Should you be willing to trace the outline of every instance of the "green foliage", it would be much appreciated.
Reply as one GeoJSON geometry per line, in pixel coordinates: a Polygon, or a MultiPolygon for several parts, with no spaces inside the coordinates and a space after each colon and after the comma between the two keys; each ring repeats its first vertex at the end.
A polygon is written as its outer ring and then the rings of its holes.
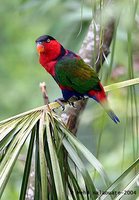
{"type": "MultiPolygon", "coordinates": [[[[105,4],[106,1],[100,0],[95,1],[91,0],[82,1],[78,0],[74,1],[68,0],[34,0],[14,0],[10,1],[6,0],[1,0],[0,13],[1,20],[0,23],[1,34],[0,41],[1,45],[0,60],[0,91],[1,95],[0,108],[0,120],[40,105],[42,101],[39,89],[39,82],[46,80],[49,97],[51,101],[61,95],[57,86],[48,74],[39,65],[34,41],[39,36],[46,33],[54,36],[67,48],[77,51],[82,43],[85,34],[96,9],[101,12],[101,16],[94,20],[99,20],[101,24],[106,23],[112,16],[117,20],[117,24],[110,54],[102,69],[100,76],[104,84],[117,82],[139,77],[139,42],[138,38],[139,32],[139,22],[138,18],[139,12],[138,0],[111,1],[105,4]]],[[[139,90],[137,85],[126,88],[130,81],[123,84],[123,88],[115,90],[112,85],[112,91],[109,95],[111,106],[119,117],[121,122],[119,126],[114,126],[102,112],[98,105],[90,101],[82,117],[78,135],[79,139],[101,162],[107,172],[109,179],[114,183],[107,189],[112,191],[118,185],[117,190],[121,191],[129,184],[132,190],[138,193],[137,178],[138,164],[137,166],[139,151],[139,142],[138,108],[139,90]]],[[[8,199],[18,199],[19,184],[21,186],[21,178],[23,174],[23,165],[25,161],[20,158],[19,154],[24,157],[27,151],[27,155],[22,185],[21,195],[20,198],[23,199],[26,191],[31,162],[35,162],[35,170],[40,172],[35,175],[36,179],[35,192],[36,195],[47,195],[40,192],[49,192],[40,189],[41,176],[48,176],[39,165],[42,161],[42,166],[51,167],[46,165],[46,159],[45,150],[41,148],[41,152],[37,151],[45,141],[42,137],[43,128],[33,120],[40,117],[40,111],[21,119],[20,117],[7,127],[0,137],[4,137],[2,144],[7,153],[2,157],[5,161],[0,162],[9,162],[3,175],[3,183],[2,190],[4,189],[12,169],[13,169],[10,179],[1,200],[8,199]],[[34,127],[28,133],[30,125],[34,123],[34,127]],[[13,159],[8,161],[9,153],[13,159]],[[35,161],[31,158],[35,153],[35,161]],[[23,129],[26,122],[28,127],[23,129]],[[37,139],[36,132],[40,132],[37,139]],[[34,146],[38,149],[34,153],[34,146]],[[13,147],[18,146],[16,150],[13,147]],[[14,133],[16,137],[12,137],[14,133]],[[15,160],[19,157],[19,161],[15,160]]],[[[101,178],[96,175],[95,180],[92,180],[92,167],[88,176],[88,170],[84,164],[87,161],[81,160],[79,152],[72,149],[70,153],[74,159],[78,157],[77,167],[88,185],[92,181],[94,185],[93,189],[90,187],[90,193],[96,189],[106,190],[107,187],[103,185],[101,178]]],[[[75,200],[74,195],[77,196],[77,190],[81,192],[80,187],[86,190],[86,188],[82,187],[83,183],[82,179],[77,180],[69,167],[69,176],[72,181],[72,187],[76,188],[73,196],[73,189],[69,187],[70,193],[75,200]]],[[[136,199],[137,195],[127,195],[122,198],[136,199]]],[[[46,187],[47,183],[45,178],[42,183],[42,187],[46,187]]],[[[64,140],[62,138],[59,144],[64,145],[64,140]]],[[[61,146],[59,145],[59,150],[61,154],[61,146]]],[[[65,142],[68,150],[68,143],[65,142]]],[[[54,162],[57,167],[57,160],[54,162]]],[[[56,187],[54,190],[56,196],[56,187]]]]}
{"type": "MultiPolygon", "coordinates": [[[[0,185],[0,196],[1,196],[7,184],[13,168],[15,164],[18,160],[19,154],[25,144],[29,139],[28,150],[25,161],[24,174],[23,176],[21,190],[19,199],[25,199],[31,168],[31,163],[33,163],[33,158],[35,155],[35,175],[33,183],[35,180],[35,192],[34,190],[35,199],[43,199],[41,200],[50,199],[86,199],[86,194],[88,199],[99,199],[97,190],[102,190],[101,187],[96,187],[95,179],[89,174],[95,170],[98,172],[100,181],[104,183],[102,187],[104,191],[110,192],[112,193],[128,174],[136,167],[139,162],[138,158],[115,182],[111,184],[109,178],[100,162],[94,157],[92,153],[71,134],[55,113],[47,111],[45,106],[43,109],[38,108],[34,110],[11,118],[0,123],[0,149],[1,153],[0,178],[1,176],[0,185]],[[84,162],[84,158],[90,165],[90,169],[86,168],[84,162]],[[77,173],[79,178],[83,181],[77,181],[77,173]],[[72,165],[76,168],[76,174],[72,165]],[[33,153],[33,148],[36,151],[33,153]]],[[[129,183],[128,190],[138,177],[136,174],[133,181],[129,183]]],[[[107,195],[103,195],[103,199],[105,199],[107,195]]],[[[116,195],[111,195],[112,199],[116,195]]]]}
{"type": "MultiPolygon", "coordinates": [[[[0,91],[2,95],[0,109],[1,112],[0,119],[3,119],[8,116],[24,111],[24,110],[41,104],[40,92],[38,86],[40,81],[45,80],[51,80],[47,87],[49,92],[52,99],[56,98],[60,93],[57,86],[52,80],[50,76],[45,73],[43,69],[39,66],[38,60],[38,56],[35,48],[35,41],[38,36],[45,34],[49,34],[54,36],[62,42],[66,47],[78,50],[80,46],[85,33],[86,33],[89,23],[88,17],[83,23],[84,25],[83,31],[80,37],[77,37],[80,27],[81,20],[80,17],[80,9],[81,5],[79,1],[70,5],[70,1],[56,1],[52,0],[46,1],[20,1],[14,0],[11,2],[3,0],[1,2],[1,15],[0,13],[2,19],[0,23],[1,35],[0,42],[1,40],[0,69],[0,78],[1,82],[0,87],[0,91]],[[53,93],[53,88],[59,92],[53,93]],[[78,18],[73,16],[78,13],[78,18]]],[[[91,17],[91,11],[90,13],[90,19],[91,17]]]]}
{"type": "Polygon", "coordinates": [[[88,191],[90,195],[91,199],[94,199],[94,191],[96,194],[96,190],[91,178],[82,161],[81,155],[85,156],[88,162],[92,164],[100,174],[103,180],[108,183],[108,179],[101,164],[93,156],[78,140],[67,131],[65,126],[59,120],[57,116],[51,113],[44,111],[47,109],[41,110],[38,107],[38,110],[32,111],[26,114],[20,116],[16,116],[11,119],[1,122],[0,126],[1,138],[0,137],[1,162],[0,169],[1,173],[0,190],[0,196],[1,196],[10,176],[12,169],[23,146],[27,138],[31,133],[30,141],[28,147],[28,152],[26,157],[26,161],[20,196],[20,199],[24,199],[25,197],[27,187],[31,164],[31,160],[33,156],[33,148],[34,140],[36,137],[35,154],[35,164],[36,162],[35,171],[35,193],[39,199],[45,199],[51,196],[56,199],[68,199],[67,185],[71,191],[77,190],[74,195],[76,194],[78,200],[79,192],[83,193],[80,185],[76,182],[75,186],[76,175],[73,171],[73,168],[68,164],[68,160],[65,160],[65,149],[68,153],[67,155],[70,160],[70,163],[74,163],[75,165],[82,175],[85,183],[85,187],[88,191]],[[49,192],[47,189],[48,186],[49,192]]]}

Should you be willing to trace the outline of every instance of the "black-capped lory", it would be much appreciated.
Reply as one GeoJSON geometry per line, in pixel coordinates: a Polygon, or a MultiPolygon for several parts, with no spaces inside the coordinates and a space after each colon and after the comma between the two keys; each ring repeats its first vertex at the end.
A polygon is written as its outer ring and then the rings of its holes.
{"type": "Polygon", "coordinates": [[[105,110],[110,117],[115,123],[119,123],[119,119],[110,108],[108,104],[108,102],[104,89],[94,69],[86,63],[84,61],[80,56],[71,51],[66,49],[54,38],[48,35],[43,35],[36,40],[37,50],[39,54],[39,59],[40,63],[45,69],[48,73],[50,73],[61,89],[62,90],[63,98],[64,101],[67,101],[74,96],[74,97],[79,98],[77,99],[83,98],[86,96],[93,99],[102,105],[105,110]]]}

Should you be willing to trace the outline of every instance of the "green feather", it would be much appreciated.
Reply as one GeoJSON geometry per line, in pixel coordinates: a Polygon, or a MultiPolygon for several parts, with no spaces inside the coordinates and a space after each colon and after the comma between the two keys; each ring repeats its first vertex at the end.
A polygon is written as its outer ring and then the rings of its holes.
{"type": "Polygon", "coordinates": [[[56,66],[56,77],[55,77],[57,80],[61,85],[71,87],[76,91],[82,94],[84,94],[93,89],[96,90],[100,90],[99,81],[100,81],[96,73],[93,68],[92,68],[83,61],[82,59],[72,58],[65,57],[64,59],[59,60],[56,66]]]}

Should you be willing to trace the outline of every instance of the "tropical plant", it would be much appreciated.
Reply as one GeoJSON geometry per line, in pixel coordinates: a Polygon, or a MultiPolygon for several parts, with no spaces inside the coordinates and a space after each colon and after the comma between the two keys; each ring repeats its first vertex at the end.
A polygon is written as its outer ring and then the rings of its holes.
{"type": "MultiPolygon", "coordinates": [[[[60,11],[65,15],[60,18],[61,23],[59,25],[55,19],[54,23],[48,26],[44,31],[53,32],[60,37],[68,25],[72,25],[72,30],[67,36],[66,31],[63,38],[65,44],[69,43],[69,47],[74,46],[73,35],[81,35],[81,37],[77,37],[76,43],[80,44],[86,32],[89,22],[93,15],[93,34],[91,31],[91,40],[84,41],[83,45],[91,44],[82,49],[80,53],[84,59],[95,67],[98,72],[101,68],[100,74],[104,83],[110,83],[110,85],[106,86],[104,90],[111,92],[120,89],[125,92],[127,88],[126,98],[121,94],[122,98],[116,101],[122,109],[121,116],[125,124],[119,128],[107,127],[107,133],[114,134],[113,140],[119,139],[118,131],[123,134],[123,144],[119,143],[116,150],[117,158],[119,155],[119,145],[122,149],[122,159],[119,158],[118,168],[112,166],[112,159],[109,158],[109,166],[110,172],[107,168],[104,160],[100,158],[101,154],[100,152],[105,150],[110,138],[102,145],[102,134],[106,124],[100,112],[97,116],[95,105],[93,109],[94,114],[93,127],[99,130],[98,146],[95,154],[91,153],[72,133],[77,131],[78,120],[71,120],[72,124],[63,121],[61,116],[52,111],[60,106],[56,103],[52,103],[45,105],[7,119],[0,122],[0,197],[5,194],[7,184],[9,183],[12,172],[16,172],[16,164],[18,163],[23,170],[19,177],[22,181],[20,192],[19,199],[66,199],[102,199],[136,199],[139,193],[138,188],[139,173],[138,175],[139,153],[138,132],[139,128],[138,121],[138,91],[136,87],[139,83],[139,79],[135,73],[133,55],[134,51],[138,48],[138,43],[136,39],[138,29],[135,23],[138,23],[138,1],[106,1],[102,0],[96,1],[88,1],[80,3],[80,1],[65,1],[59,0],[45,1],[27,1],[23,0],[20,9],[21,15],[25,12],[32,12],[31,24],[33,28],[33,15],[38,17],[38,21],[44,17],[43,24],[47,18],[48,22],[55,14],[55,18],[58,18],[60,11]],[[116,77],[114,70],[118,69],[117,62],[120,57],[125,70],[127,71],[126,78],[121,77],[122,81],[116,77]],[[111,40],[108,39],[109,33],[113,39],[110,56],[108,56],[111,40]],[[118,82],[112,85],[111,77],[118,82]],[[120,169],[120,173],[115,174],[115,171],[120,169]],[[66,7],[69,8],[68,12],[64,12],[66,7]],[[127,13],[123,12],[125,7],[127,8],[127,13]],[[89,14],[89,5],[92,15],[89,14]],[[106,25],[110,20],[110,26],[106,25]],[[126,106],[126,113],[123,112],[126,106]],[[79,26],[73,26],[74,22],[75,24],[79,26]],[[91,42],[95,41],[92,46],[91,42]],[[125,61],[126,56],[129,58],[125,61]]],[[[80,109],[84,108],[86,101],[80,104],[80,109]]],[[[77,119],[80,113],[73,112],[77,119]]],[[[88,116],[92,115],[92,111],[90,111],[88,116]]],[[[14,34],[18,37],[17,33],[14,34]]]]}
{"type": "MultiPolygon", "coordinates": [[[[96,199],[102,196],[104,200],[110,193],[112,199],[116,196],[121,196],[125,194],[127,189],[129,190],[138,179],[139,178],[139,174],[136,174],[132,181],[119,193],[115,193],[115,189],[132,170],[137,167],[139,160],[138,158],[118,179],[111,183],[101,163],[93,155],[76,137],[71,134],[58,116],[51,110],[59,107],[58,103],[51,103],[51,104],[26,112],[0,122],[0,150],[1,154],[0,161],[1,159],[0,172],[0,197],[2,194],[8,181],[13,168],[26,141],[28,141],[28,148],[24,166],[24,171],[19,199],[25,199],[27,191],[29,178],[31,171],[31,164],[34,163],[35,167],[34,186],[35,184],[34,195],[35,200],[36,199],[96,199]],[[95,182],[89,172],[93,173],[94,170],[98,172],[99,178],[103,183],[103,189],[104,193],[100,192],[102,189],[96,186],[95,182]],[[90,163],[90,167],[89,171],[84,163],[84,159],[88,163],[90,163]],[[78,181],[80,179],[83,181],[78,181]]],[[[118,83],[118,86],[123,87],[124,83],[118,83]]],[[[116,84],[114,86],[110,86],[105,89],[115,88],[116,84]]],[[[135,83],[139,82],[139,79],[134,79],[135,83]]],[[[130,80],[126,85],[133,83],[130,80]]]]}

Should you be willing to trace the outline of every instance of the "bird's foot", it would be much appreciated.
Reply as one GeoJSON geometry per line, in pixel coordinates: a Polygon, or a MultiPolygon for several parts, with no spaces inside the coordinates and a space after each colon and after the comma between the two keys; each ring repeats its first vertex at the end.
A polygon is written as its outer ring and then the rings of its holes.
{"type": "Polygon", "coordinates": [[[78,96],[74,96],[72,97],[68,100],[67,101],[63,98],[59,98],[55,100],[55,102],[59,103],[62,108],[62,111],[66,110],[65,109],[65,103],[67,103],[68,102],[70,106],[74,106],[72,107],[76,108],[75,104],[76,103],[72,101],[85,100],[85,97],[84,96],[80,96],[76,97],[78,96]]]}
{"type": "Polygon", "coordinates": [[[76,101],[83,100],[87,99],[83,96],[78,96],[74,97],[75,102],[76,101]]]}
{"type": "Polygon", "coordinates": [[[74,102],[72,102],[68,101],[69,105],[75,108],[77,107],[75,105],[74,102]]]}
{"type": "Polygon", "coordinates": [[[68,102],[63,99],[65,98],[59,98],[54,101],[58,103],[59,103],[62,108],[62,112],[63,111],[65,110],[65,106],[64,103],[68,102]]]}
{"type": "Polygon", "coordinates": [[[80,97],[74,96],[72,96],[68,101],[69,105],[75,107],[73,108],[77,108],[75,105],[75,101],[81,100],[80,99],[80,97]]]}
{"type": "Polygon", "coordinates": [[[68,101],[69,105],[75,107],[73,108],[78,108],[75,106],[75,102],[74,101],[84,100],[87,99],[83,96],[72,96],[68,101]]]}
{"type": "Polygon", "coordinates": [[[78,100],[84,100],[87,99],[83,96],[79,96],[78,100]]]}

